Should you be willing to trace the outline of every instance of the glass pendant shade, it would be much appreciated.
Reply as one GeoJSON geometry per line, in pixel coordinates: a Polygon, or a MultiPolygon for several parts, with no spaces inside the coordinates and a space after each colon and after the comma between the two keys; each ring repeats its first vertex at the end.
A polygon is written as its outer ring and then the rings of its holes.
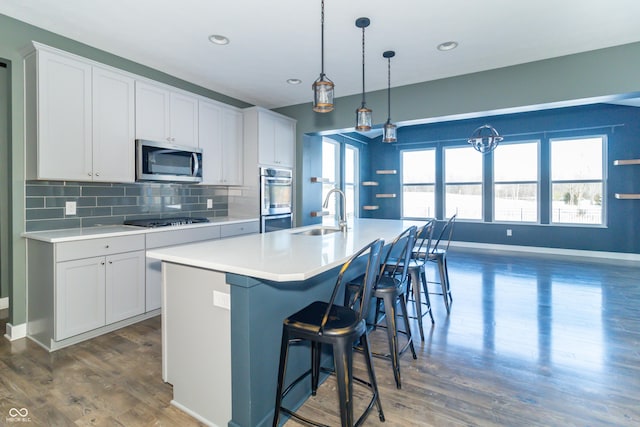
{"type": "Polygon", "coordinates": [[[321,74],[319,78],[314,82],[312,86],[314,94],[313,111],[321,113],[329,112],[334,110],[334,83],[323,74],[321,74]]]}
{"type": "Polygon", "coordinates": [[[320,113],[325,113],[333,111],[334,107],[334,83],[328,78],[326,76],[324,72],[324,0],[322,0],[321,3],[321,72],[318,79],[313,83],[312,88],[314,93],[313,106],[313,111],[320,113]]]}
{"type": "Polygon", "coordinates": [[[479,127],[475,129],[472,135],[468,140],[468,143],[472,145],[478,152],[485,154],[494,150],[503,139],[503,137],[499,135],[496,129],[487,124],[479,127]]]}
{"type": "Polygon", "coordinates": [[[397,135],[396,137],[397,126],[388,120],[385,124],[383,128],[383,137],[382,142],[387,143],[392,143],[397,142],[397,135]]]}
{"type": "Polygon", "coordinates": [[[372,122],[372,110],[366,107],[363,103],[362,106],[356,110],[357,118],[356,126],[356,130],[361,131],[367,131],[371,130],[372,122]]]}

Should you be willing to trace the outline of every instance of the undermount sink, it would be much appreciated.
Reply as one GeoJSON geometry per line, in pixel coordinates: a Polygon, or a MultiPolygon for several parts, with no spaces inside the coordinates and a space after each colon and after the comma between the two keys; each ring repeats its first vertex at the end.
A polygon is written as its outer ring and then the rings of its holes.
{"type": "Polygon", "coordinates": [[[316,236],[321,236],[331,234],[338,232],[340,232],[340,228],[326,227],[318,227],[320,228],[315,228],[295,233],[293,233],[299,235],[316,236]]]}

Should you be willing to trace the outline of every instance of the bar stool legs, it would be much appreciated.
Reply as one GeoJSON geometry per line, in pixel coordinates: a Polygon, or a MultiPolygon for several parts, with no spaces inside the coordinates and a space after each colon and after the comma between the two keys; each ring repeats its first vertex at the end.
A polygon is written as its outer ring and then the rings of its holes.
{"type": "Polygon", "coordinates": [[[428,290],[424,265],[412,266],[409,269],[409,287],[413,295],[414,306],[418,323],[421,340],[424,341],[423,318],[424,315],[429,314],[431,319],[431,323],[434,324],[434,318],[432,312],[428,290]],[[425,303],[422,302],[421,291],[421,286],[425,296],[425,303]],[[427,309],[425,313],[422,312],[423,303],[427,309]]]}
{"type": "Polygon", "coordinates": [[[431,260],[434,260],[437,264],[440,280],[441,292],[436,293],[443,296],[446,310],[449,315],[452,302],[452,296],[449,283],[448,270],[447,266],[446,253],[441,252],[439,253],[435,253],[430,256],[431,260]]]}
{"type": "Polygon", "coordinates": [[[390,358],[397,388],[401,389],[401,381],[399,357],[408,347],[411,351],[413,359],[417,359],[410,328],[407,308],[405,298],[403,292],[399,295],[389,292],[380,292],[377,296],[383,300],[384,307],[386,327],[388,338],[389,350],[389,354],[384,356],[390,358]],[[398,332],[397,323],[396,300],[399,300],[401,312],[408,341],[404,348],[400,350],[398,348],[398,332]]]}

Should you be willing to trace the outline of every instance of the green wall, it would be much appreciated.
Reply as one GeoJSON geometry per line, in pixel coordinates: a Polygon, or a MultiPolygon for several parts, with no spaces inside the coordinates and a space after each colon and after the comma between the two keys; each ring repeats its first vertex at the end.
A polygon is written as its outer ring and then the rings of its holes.
{"type": "MultiPolygon", "coordinates": [[[[393,121],[400,124],[421,121],[438,121],[521,111],[531,111],[546,108],[595,103],[624,97],[640,91],[640,42],[620,46],[476,73],[400,87],[392,89],[391,97],[393,121]]],[[[296,170],[298,182],[311,175],[305,173],[302,147],[305,134],[331,130],[354,131],[355,111],[360,103],[361,95],[337,98],[334,112],[323,114],[314,113],[311,108],[312,93],[310,89],[308,103],[276,109],[280,113],[297,119],[297,164],[302,166],[296,170]]],[[[367,93],[367,106],[373,110],[373,122],[380,126],[386,121],[387,113],[386,90],[367,93]]],[[[296,208],[299,213],[304,203],[303,194],[299,185],[296,197],[296,208]]],[[[340,81],[336,81],[336,89],[339,96],[340,81]]],[[[373,66],[372,60],[366,66],[373,66]]]]}
{"type": "MultiPolygon", "coordinates": [[[[25,177],[24,170],[24,88],[22,53],[32,40],[54,47],[112,66],[232,105],[242,108],[252,105],[220,94],[133,62],[16,20],[0,14],[0,57],[10,61],[9,75],[10,81],[10,121],[11,181],[7,188],[10,192],[11,201],[9,214],[11,219],[9,234],[0,236],[9,251],[0,251],[0,266],[10,265],[8,284],[2,283],[2,289],[8,288],[10,303],[10,323],[15,326],[26,322],[26,267],[25,242],[21,235],[24,231],[24,199],[25,177]]],[[[0,276],[3,281],[5,276],[0,276]]]]}
{"type": "Polygon", "coordinates": [[[9,122],[10,116],[9,112],[10,106],[10,85],[8,61],[0,59],[0,298],[8,297],[9,293],[9,262],[10,256],[9,245],[10,235],[9,231],[10,207],[9,199],[10,161],[9,138],[10,133],[9,122]]]}

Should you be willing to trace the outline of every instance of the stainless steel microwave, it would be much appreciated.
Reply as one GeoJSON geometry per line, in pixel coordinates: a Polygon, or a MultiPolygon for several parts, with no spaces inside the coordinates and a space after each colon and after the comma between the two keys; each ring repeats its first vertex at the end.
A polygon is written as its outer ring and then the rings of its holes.
{"type": "Polygon", "coordinates": [[[145,181],[183,182],[196,183],[202,182],[202,149],[197,147],[190,147],[177,145],[169,143],[145,140],[136,140],[136,181],[145,181]]]}

